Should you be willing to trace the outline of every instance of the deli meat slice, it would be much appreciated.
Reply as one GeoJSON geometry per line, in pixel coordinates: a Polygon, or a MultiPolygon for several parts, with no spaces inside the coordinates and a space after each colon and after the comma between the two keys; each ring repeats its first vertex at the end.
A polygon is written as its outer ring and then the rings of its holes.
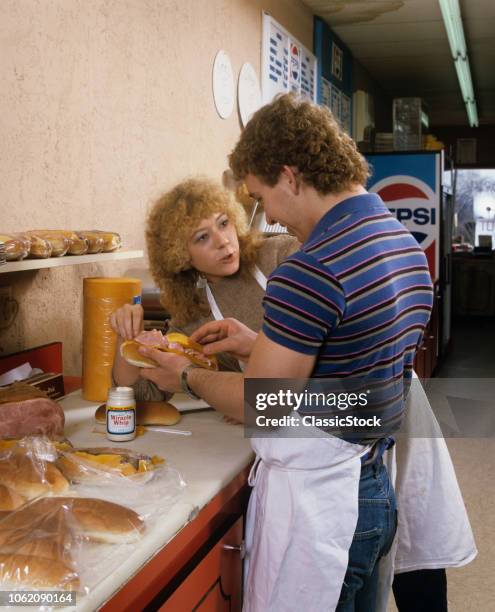
{"type": "Polygon", "coordinates": [[[166,336],[163,335],[161,331],[155,329],[148,331],[144,331],[134,338],[135,341],[146,346],[167,348],[169,345],[166,336]]]}
{"type": "Polygon", "coordinates": [[[31,435],[45,435],[51,438],[55,438],[60,437],[63,433],[65,420],[64,413],[60,405],[56,402],[47,398],[34,398],[21,401],[17,401],[0,404],[0,439],[11,438],[20,438],[31,435]]]}

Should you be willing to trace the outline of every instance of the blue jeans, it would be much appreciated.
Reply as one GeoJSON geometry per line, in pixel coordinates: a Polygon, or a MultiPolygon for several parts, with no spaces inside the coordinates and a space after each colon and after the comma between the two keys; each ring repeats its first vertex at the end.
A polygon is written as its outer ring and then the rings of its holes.
{"type": "Polygon", "coordinates": [[[362,466],[359,487],[359,513],[357,525],[353,540],[349,552],[349,561],[336,612],[374,612],[375,606],[378,582],[378,560],[388,552],[392,544],[396,530],[397,518],[395,495],[385,466],[380,458],[371,465],[362,466]]]}

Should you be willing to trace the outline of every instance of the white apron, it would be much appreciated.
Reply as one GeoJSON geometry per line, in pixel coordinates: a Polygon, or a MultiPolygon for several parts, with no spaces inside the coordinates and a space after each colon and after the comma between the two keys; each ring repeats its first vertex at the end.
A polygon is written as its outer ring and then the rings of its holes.
{"type": "Polygon", "coordinates": [[[250,440],[257,457],[250,476],[250,484],[254,487],[249,502],[246,525],[246,544],[245,585],[243,612],[276,612],[305,611],[334,610],[337,605],[348,564],[348,552],[353,539],[358,517],[358,496],[361,467],[360,457],[367,452],[368,447],[350,443],[318,431],[316,438],[259,438],[250,440]]]}
{"type": "MultiPolygon", "coordinates": [[[[324,601],[325,610],[333,610],[337,606],[348,563],[348,553],[353,539],[358,517],[358,496],[362,457],[370,447],[349,443],[314,428],[314,438],[257,438],[250,441],[257,457],[250,474],[249,484],[254,487],[249,502],[246,523],[246,557],[244,570],[245,580],[243,607],[244,612],[263,612],[318,611],[324,601]]],[[[223,316],[208,285],[205,292],[214,318],[219,321],[223,316]]],[[[266,291],[266,278],[256,266],[252,274],[261,287],[266,291]]]]}
{"type": "Polygon", "coordinates": [[[404,431],[429,431],[432,437],[424,438],[413,437],[397,438],[397,471],[399,476],[396,489],[397,501],[400,508],[398,527],[398,541],[394,572],[398,573],[423,569],[431,569],[463,566],[473,560],[477,551],[468,517],[447,446],[422,385],[415,379],[408,397],[404,431]]]}
{"type": "Polygon", "coordinates": [[[398,510],[398,528],[394,544],[387,556],[380,560],[380,585],[378,591],[377,612],[385,612],[394,574],[424,569],[435,569],[462,566],[472,561],[478,554],[469,520],[447,446],[423,388],[417,376],[413,371],[414,380],[407,398],[403,432],[428,431],[432,437],[424,438],[398,436],[394,447],[384,454],[384,460],[395,488],[398,510]]]}

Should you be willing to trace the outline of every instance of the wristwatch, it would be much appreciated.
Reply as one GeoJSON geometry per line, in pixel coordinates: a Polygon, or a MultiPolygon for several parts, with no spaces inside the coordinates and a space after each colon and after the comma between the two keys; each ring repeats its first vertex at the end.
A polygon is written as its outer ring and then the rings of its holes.
{"type": "Polygon", "coordinates": [[[189,364],[182,370],[180,378],[181,382],[181,389],[183,393],[184,393],[193,399],[200,400],[198,399],[202,399],[197,395],[194,392],[189,386],[187,379],[188,373],[193,369],[199,368],[200,367],[194,364],[189,364]]]}

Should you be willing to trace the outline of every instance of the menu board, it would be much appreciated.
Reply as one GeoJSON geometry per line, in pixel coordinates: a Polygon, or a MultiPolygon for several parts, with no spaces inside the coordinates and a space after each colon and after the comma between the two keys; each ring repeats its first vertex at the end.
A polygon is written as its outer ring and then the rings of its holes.
{"type": "Polygon", "coordinates": [[[263,103],[268,103],[278,94],[292,91],[312,101],[316,102],[316,57],[267,13],[263,12],[262,56],[261,61],[262,83],[262,93],[263,103]]]}

